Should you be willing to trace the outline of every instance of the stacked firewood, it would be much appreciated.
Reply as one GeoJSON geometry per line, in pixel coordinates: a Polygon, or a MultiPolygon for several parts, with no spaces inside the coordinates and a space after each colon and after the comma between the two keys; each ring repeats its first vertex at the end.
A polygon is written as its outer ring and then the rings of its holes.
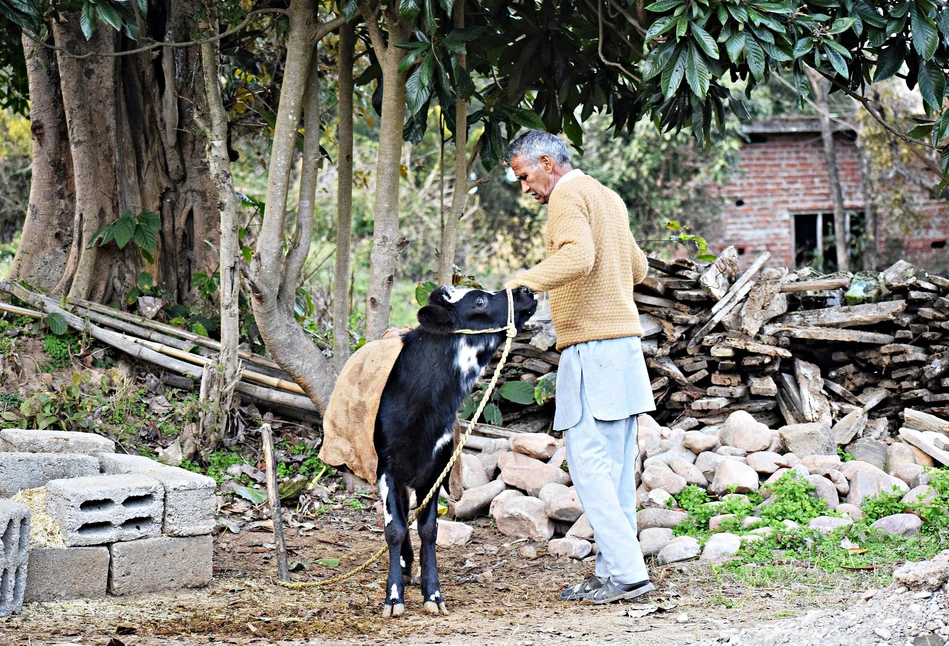
{"type": "MultiPolygon", "coordinates": [[[[811,270],[790,271],[765,266],[769,256],[766,252],[741,272],[735,248],[728,248],[711,264],[682,259],[669,263],[650,257],[650,273],[635,295],[645,333],[643,343],[658,409],[656,419],[686,429],[722,423],[732,411],[745,410],[771,427],[808,422],[836,423],[859,410],[868,424],[861,434],[878,437],[898,431],[900,413],[907,407],[949,418],[949,278],[921,273],[903,260],[874,277],[842,275],[818,276],[811,270]]],[[[532,382],[557,368],[558,360],[547,325],[518,337],[503,378],[532,382]]],[[[529,430],[542,430],[550,408],[531,405],[505,413],[505,421],[519,422],[529,430]]]]}

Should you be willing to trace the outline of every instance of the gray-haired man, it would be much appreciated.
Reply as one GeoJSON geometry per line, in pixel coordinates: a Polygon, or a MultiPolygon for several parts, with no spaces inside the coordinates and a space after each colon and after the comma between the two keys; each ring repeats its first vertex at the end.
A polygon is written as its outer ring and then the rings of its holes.
{"type": "Polygon", "coordinates": [[[554,429],[566,431],[568,462],[573,482],[592,526],[599,549],[594,576],[561,591],[563,600],[584,599],[598,604],[633,598],[653,590],[637,538],[635,489],[636,415],[655,409],[640,343],[643,332],[633,298],[633,286],[646,276],[647,260],[630,233],[626,207],[619,196],[596,180],[571,167],[566,147],[558,137],[542,131],[530,131],[512,143],[509,152],[510,165],[524,192],[549,205],[547,232],[547,259],[508,282],[505,287],[527,286],[536,292],[549,291],[552,316],[562,354],[558,372],[554,429]]]}

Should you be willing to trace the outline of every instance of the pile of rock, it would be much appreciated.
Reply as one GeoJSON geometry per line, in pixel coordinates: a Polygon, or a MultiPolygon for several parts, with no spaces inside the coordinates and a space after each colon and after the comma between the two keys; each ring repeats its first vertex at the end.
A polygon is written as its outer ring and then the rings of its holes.
{"type": "MultiPolygon", "coordinates": [[[[637,524],[644,553],[666,563],[698,557],[715,562],[732,556],[746,543],[772,531],[771,527],[752,528],[763,519],[752,517],[744,519],[746,534],[716,533],[703,547],[692,537],[673,538],[673,528],[688,519],[688,514],[677,507],[675,496],[691,484],[706,490],[716,500],[707,504],[719,505],[730,496],[759,491],[767,497],[770,485],[788,471],[796,471],[839,516],[815,518],[809,528],[826,532],[864,516],[860,508],[871,495],[899,489],[907,506],[935,498],[924,467],[940,466],[931,455],[910,444],[861,438],[851,442],[857,412],[833,426],[820,423],[793,424],[771,429],[744,410],[731,413],[722,425],[707,426],[702,430],[660,427],[649,415],[640,416],[638,441],[640,452],[637,524]],[[849,454],[844,462],[837,450],[844,443],[849,454]]],[[[464,453],[465,492],[458,501],[450,503],[450,514],[457,520],[471,519],[488,511],[500,532],[510,536],[550,542],[548,548],[551,554],[581,559],[596,551],[592,531],[566,470],[563,442],[544,433],[517,434],[477,454],[464,453]]],[[[920,518],[912,514],[894,514],[874,523],[880,531],[911,536],[921,530],[920,518]]],[[[714,533],[728,516],[712,516],[709,529],[714,533]]],[[[443,521],[445,536],[458,534],[453,524],[443,521]]]]}
{"type": "Polygon", "coordinates": [[[8,429],[0,431],[0,545],[0,573],[4,582],[0,594],[0,616],[18,611],[23,603],[105,595],[125,595],[208,585],[212,575],[212,537],[217,507],[214,479],[178,468],[166,466],[144,457],[115,453],[115,443],[93,433],[8,429]]]}

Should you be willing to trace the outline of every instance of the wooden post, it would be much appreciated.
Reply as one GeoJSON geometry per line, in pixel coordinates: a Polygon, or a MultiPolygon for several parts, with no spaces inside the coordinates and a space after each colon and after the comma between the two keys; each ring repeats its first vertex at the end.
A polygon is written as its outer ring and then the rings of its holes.
{"type": "Polygon", "coordinates": [[[271,428],[269,424],[263,424],[260,431],[266,466],[266,479],[268,498],[272,516],[274,537],[277,555],[278,575],[281,581],[290,582],[286,545],[282,525],[282,514],[277,483],[275,458],[271,428]]]}

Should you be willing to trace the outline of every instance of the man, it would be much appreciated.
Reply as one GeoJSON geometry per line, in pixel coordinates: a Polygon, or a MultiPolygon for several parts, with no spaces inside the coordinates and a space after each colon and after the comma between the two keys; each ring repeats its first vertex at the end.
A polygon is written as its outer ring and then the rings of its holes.
{"type": "Polygon", "coordinates": [[[547,259],[508,282],[506,288],[525,286],[537,292],[549,291],[551,311],[561,357],[558,373],[554,430],[566,430],[567,459],[574,485],[592,526],[598,548],[595,575],[562,591],[563,600],[588,600],[598,604],[634,598],[653,590],[637,538],[635,489],[636,415],[655,409],[640,343],[643,332],[633,298],[633,287],[647,276],[647,260],[629,230],[627,210],[621,198],[596,180],[571,167],[566,146],[558,137],[542,131],[531,131],[511,143],[508,159],[523,191],[548,206],[547,259]]]}

